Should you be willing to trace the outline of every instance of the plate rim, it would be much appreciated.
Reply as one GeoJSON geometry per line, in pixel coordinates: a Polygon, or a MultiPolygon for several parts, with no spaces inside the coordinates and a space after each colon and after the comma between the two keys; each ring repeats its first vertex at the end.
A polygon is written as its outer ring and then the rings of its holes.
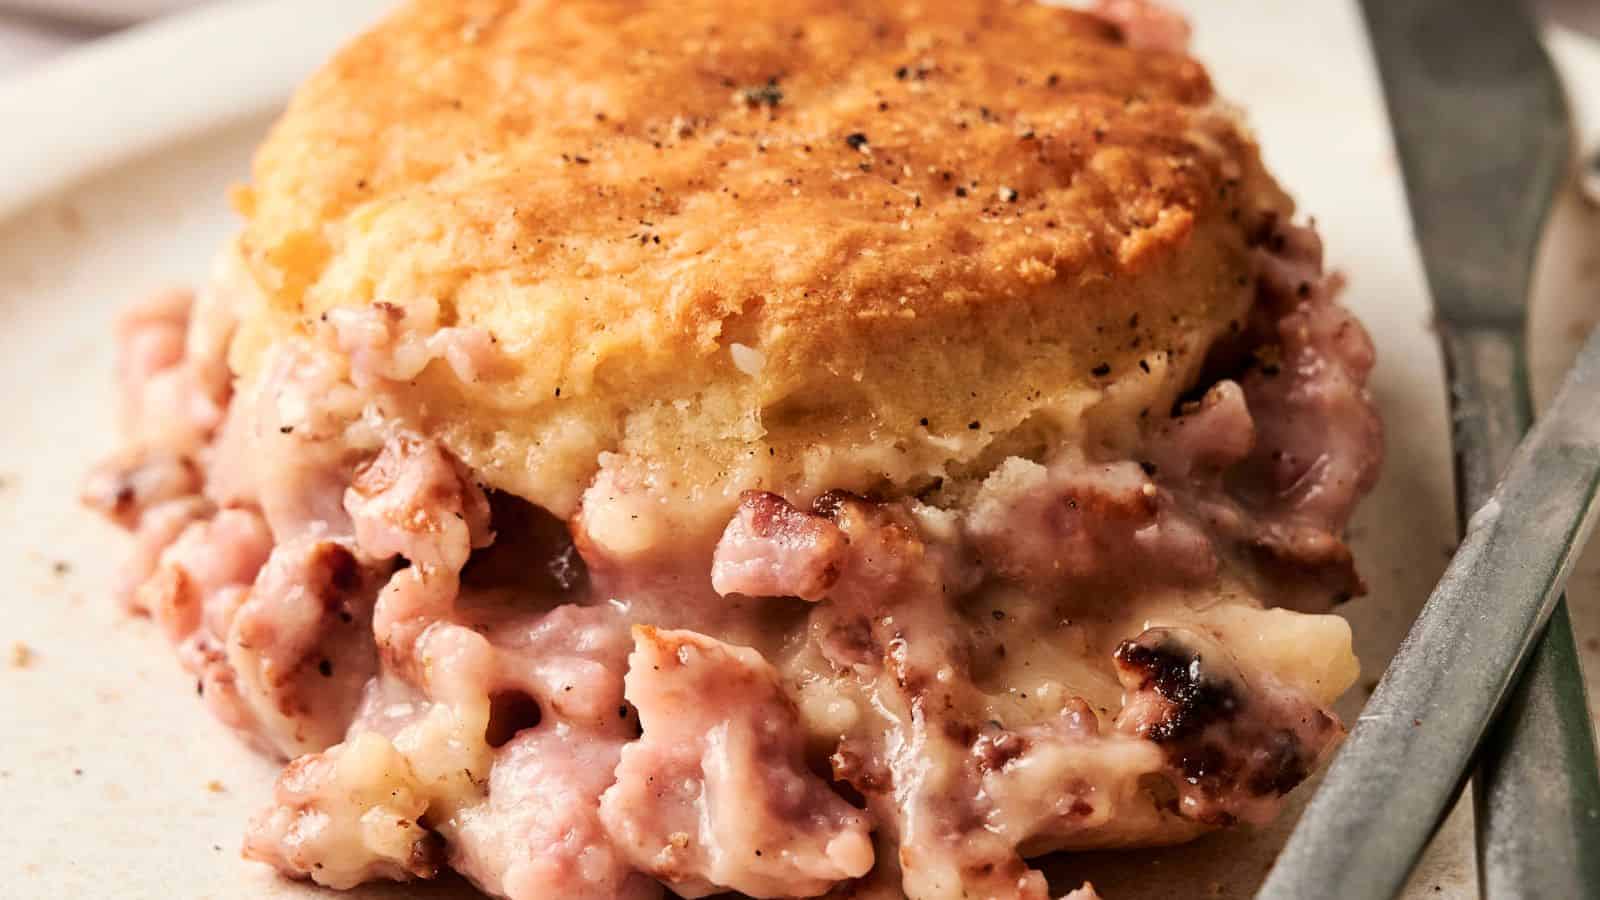
{"type": "Polygon", "coordinates": [[[197,0],[122,0],[112,3],[98,3],[93,0],[70,0],[64,3],[59,0],[5,0],[0,7],[9,10],[13,9],[24,14],[55,19],[75,26],[98,27],[125,26],[160,15],[170,15],[197,0]]]}
{"type": "Polygon", "coordinates": [[[81,180],[171,143],[272,110],[286,101],[294,87],[344,43],[394,6],[394,0],[250,0],[203,7],[136,27],[89,44],[0,83],[0,119],[24,134],[21,139],[0,142],[0,222],[81,180]]]}

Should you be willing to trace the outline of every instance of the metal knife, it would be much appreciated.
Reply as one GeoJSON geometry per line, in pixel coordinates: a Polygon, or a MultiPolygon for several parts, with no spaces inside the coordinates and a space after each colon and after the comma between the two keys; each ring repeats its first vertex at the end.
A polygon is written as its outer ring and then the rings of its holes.
{"type": "MultiPolygon", "coordinates": [[[[1498,492],[1494,488],[1530,418],[1524,348],[1528,282],[1548,206],[1566,166],[1570,137],[1561,89],[1522,5],[1506,0],[1363,0],[1397,141],[1450,379],[1459,509],[1481,511],[1259,894],[1263,898],[1386,898],[1395,895],[1466,777],[1474,753],[1538,638],[1592,519],[1600,447],[1600,338],[1592,338],[1552,409],[1521,449],[1498,492]]],[[[1555,618],[1503,723],[1492,732],[1480,794],[1480,875],[1485,896],[1573,898],[1592,895],[1600,881],[1600,802],[1593,736],[1565,611],[1555,618]]]]}

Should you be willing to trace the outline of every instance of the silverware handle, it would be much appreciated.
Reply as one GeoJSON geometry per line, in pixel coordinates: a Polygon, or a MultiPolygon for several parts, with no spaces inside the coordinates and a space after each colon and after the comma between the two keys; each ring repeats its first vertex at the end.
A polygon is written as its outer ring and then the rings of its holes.
{"type": "Polygon", "coordinates": [[[1520,321],[1513,324],[1488,324],[1480,328],[1461,328],[1442,323],[1438,326],[1447,379],[1452,391],[1449,399],[1456,478],[1458,526],[1464,533],[1470,516],[1489,500],[1533,420],[1523,328],[1520,321]]]}
{"type": "Polygon", "coordinates": [[[1600,481],[1600,335],[1588,341],[1549,412],[1514,453],[1510,467],[1488,505],[1474,515],[1460,547],[1396,655],[1257,897],[1267,900],[1344,900],[1394,897],[1461,785],[1477,747],[1558,599],[1577,553],[1593,527],[1600,481]]]}
{"type": "MultiPolygon", "coordinates": [[[[1564,602],[1559,605],[1480,751],[1474,787],[1480,886],[1483,897],[1562,900],[1600,891],[1600,771],[1582,672],[1564,602]]],[[[1514,454],[1515,442],[1532,422],[1524,337],[1520,330],[1443,330],[1441,336],[1451,383],[1459,508],[1464,516],[1488,500],[1496,479],[1514,454]]]]}
{"type": "Polygon", "coordinates": [[[1557,607],[1539,644],[1482,749],[1474,785],[1481,896],[1494,899],[1561,900],[1591,896],[1600,891],[1600,781],[1597,777],[1594,730],[1565,602],[1557,607]]]}

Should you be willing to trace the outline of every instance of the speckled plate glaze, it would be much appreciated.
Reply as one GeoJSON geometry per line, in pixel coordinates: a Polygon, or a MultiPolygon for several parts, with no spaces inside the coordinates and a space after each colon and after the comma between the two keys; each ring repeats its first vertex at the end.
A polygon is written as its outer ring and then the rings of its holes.
{"type": "MultiPolygon", "coordinates": [[[[274,766],[246,751],[207,716],[152,625],[124,616],[108,595],[123,538],[74,503],[84,467],[113,444],[110,319],[121,300],[168,283],[198,281],[232,222],[223,190],[245,175],[250,150],[291,87],[342,39],[383,10],[384,0],[287,0],[273,3],[225,4],[101,43],[23,79],[0,84],[0,254],[0,363],[7,421],[0,433],[0,565],[9,587],[0,597],[0,861],[7,897],[272,898],[328,896],[285,881],[237,856],[242,822],[269,792],[274,766]]],[[[1373,386],[1389,427],[1389,462],[1377,491],[1357,516],[1353,536],[1372,594],[1347,606],[1370,686],[1443,567],[1454,540],[1443,379],[1429,324],[1429,306],[1361,20],[1354,3],[1284,4],[1267,0],[1190,0],[1198,54],[1210,64],[1220,89],[1250,110],[1273,168],[1320,224],[1332,263],[1350,276],[1348,301],[1372,328],[1381,355],[1373,386]]],[[[1218,835],[1178,849],[1065,856],[1047,866],[1066,888],[1088,877],[1112,900],[1181,896],[1248,897],[1291,823],[1218,835]]],[[[1563,199],[1539,269],[1533,330],[1536,385],[1545,397],[1600,310],[1600,215],[1570,195],[1563,199]]],[[[1408,897],[1476,897],[1469,811],[1453,816],[1413,880],[1408,897]]],[[[1582,135],[1600,138],[1600,50],[1568,33],[1552,36],[1569,85],[1591,88],[1575,97],[1582,135]]],[[[1571,586],[1573,615],[1590,673],[1600,671],[1600,552],[1591,552],[1571,586]]],[[[375,886],[349,895],[370,900],[474,897],[464,883],[449,880],[431,886],[375,886]]],[[[1358,687],[1340,706],[1346,717],[1356,717],[1366,694],[1358,687]]]]}

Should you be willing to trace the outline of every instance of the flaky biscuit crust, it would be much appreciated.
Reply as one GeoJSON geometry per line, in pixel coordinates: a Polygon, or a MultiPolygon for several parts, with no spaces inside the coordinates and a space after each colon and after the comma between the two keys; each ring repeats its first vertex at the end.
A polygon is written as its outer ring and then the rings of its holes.
{"type": "Polygon", "coordinates": [[[1252,138],[1215,98],[1205,70],[1187,56],[1130,48],[1114,26],[1087,14],[1025,2],[513,0],[415,1],[344,51],[301,90],[263,148],[237,204],[248,219],[238,247],[264,302],[245,322],[232,359],[249,379],[273,340],[311,328],[329,308],[438,303],[441,324],[487,329],[506,364],[471,382],[437,362],[399,391],[388,410],[438,438],[487,482],[569,516],[605,450],[641,459],[655,487],[722,521],[738,490],[757,487],[797,496],[837,487],[896,494],[981,471],[1002,457],[1069,440],[1117,442],[1143,410],[1171,403],[1194,377],[1207,347],[1245,313],[1252,295],[1250,243],[1265,222],[1292,210],[1261,165],[1252,138]]]}

